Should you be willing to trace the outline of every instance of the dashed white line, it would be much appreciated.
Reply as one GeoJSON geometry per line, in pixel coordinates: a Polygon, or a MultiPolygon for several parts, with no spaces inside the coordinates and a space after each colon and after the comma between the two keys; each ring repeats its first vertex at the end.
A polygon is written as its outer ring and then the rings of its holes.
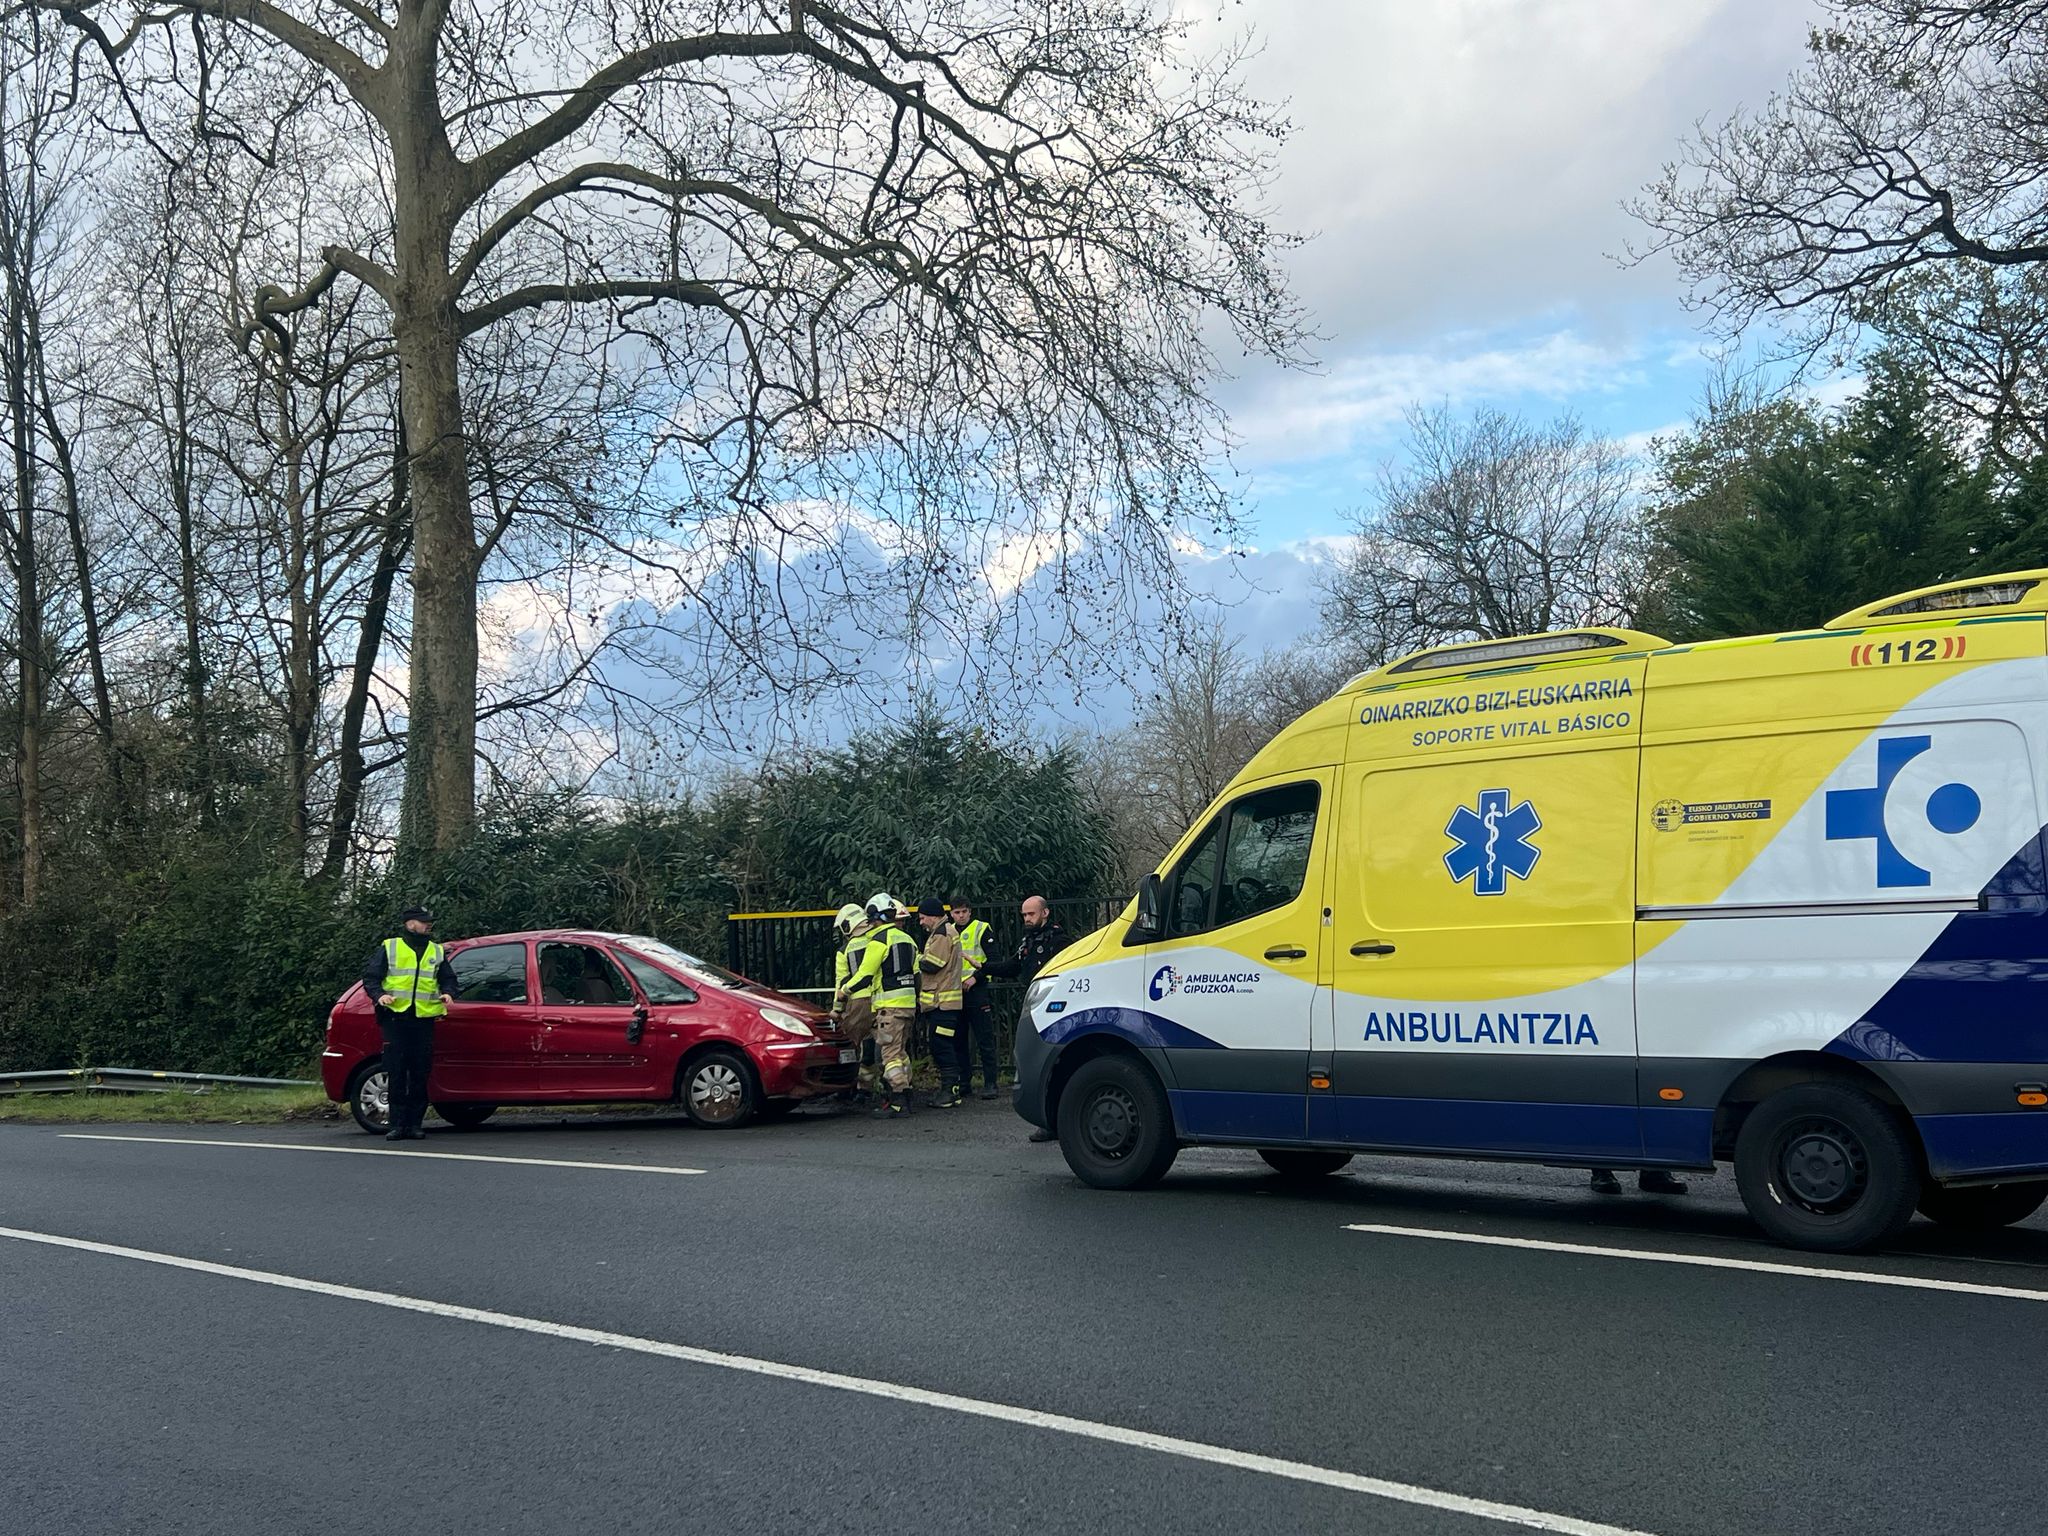
{"type": "Polygon", "coordinates": [[[1996,1286],[1893,1273],[1865,1271],[1712,1256],[1371,1223],[1347,1224],[1343,1230],[1372,1234],[1706,1268],[1725,1269],[1880,1286],[1966,1294],[2039,1303],[2048,1302],[2048,1290],[1996,1286]]]}
{"type": "Polygon", "coordinates": [[[1466,1516],[1566,1536],[1649,1536],[1643,1531],[1123,1426],[880,1380],[858,1377],[782,1362],[532,1318],[52,1234],[0,1227],[0,1238],[114,1257],[279,1288],[632,1352],[986,1419],[1466,1516]]]}
{"type": "Polygon", "coordinates": [[[182,1145],[415,1158],[442,1161],[454,1161],[679,1175],[699,1175],[707,1172],[701,1168],[535,1158],[380,1147],[339,1146],[196,1137],[154,1137],[81,1133],[61,1133],[61,1139],[160,1145],[182,1145]]]}

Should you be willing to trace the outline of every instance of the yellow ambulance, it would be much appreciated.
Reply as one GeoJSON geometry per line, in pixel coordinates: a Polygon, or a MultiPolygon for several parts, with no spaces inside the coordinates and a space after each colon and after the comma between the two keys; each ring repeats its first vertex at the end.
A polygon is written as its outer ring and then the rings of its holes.
{"type": "Polygon", "coordinates": [[[1733,1168],[1748,1211],[1778,1240],[1842,1252],[1886,1242],[1919,1211],[1939,1222],[1982,1228],[2025,1219],[2048,1190],[2048,569],[1930,587],[1851,611],[1818,630],[1690,645],[1608,627],[1426,649],[1362,676],[1278,732],[1183,839],[1119,919],[1058,954],[1028,992],[1018,1045],[1020,1114],[1056,1131],[1073,1172],[1100,1188],[1155,1184],[1184,1144],[1244,1145],[1288,1177],[1333,1173],[1360,1151],[1652,1170],[1733,1168]]]}

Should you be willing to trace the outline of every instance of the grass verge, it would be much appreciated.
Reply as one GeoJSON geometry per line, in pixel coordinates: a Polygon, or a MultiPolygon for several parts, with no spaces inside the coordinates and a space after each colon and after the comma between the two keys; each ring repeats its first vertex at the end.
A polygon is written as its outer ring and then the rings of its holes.
{"type": "Polygon", "coordinates": [[[0,1096],[0,1122],[91,1123],[95,1122],[268,1124],[327,1118],[341,1108],[330,1104],[321,1086],[279,1089],[238,1088],[134,1093],[82,1092],[0,1096]]]}

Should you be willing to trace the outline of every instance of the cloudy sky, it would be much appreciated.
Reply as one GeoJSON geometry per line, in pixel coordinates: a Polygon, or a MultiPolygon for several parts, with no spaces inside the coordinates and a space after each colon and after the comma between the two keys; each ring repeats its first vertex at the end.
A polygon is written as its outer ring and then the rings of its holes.
{"type": "Polygon", "coordinates": [[[1759,102],[1788,78],[1821,11],[1806,0],[1188,0],[1188,13],[1211,43],[1250,28],[1262,45],[1248,75],[1257,94],[1286,103],[1296,133],[1284,149],[1271,199],[1277,222],[1314,237],[1291,263],[1296,288],[1323,339],[1314,373],[1255,368],[1224,384],[1259,553],[1210,563],[1205,583],[1231,602],[1226,623],[1256,645],[1289,641],[1313,621],[1307,560],[1369,496],[1378,468],[1401,449],[1403,410],[1412,402],[1498,407],[1546,417],[1568,410],[1613,436],[1638,439],[1685,420],[1707,373],[1700,336],[1667,263],[1625,267],[1615,259],[1640,230],[1618,205],[1657,173],[1691,123],[1759,102]]]}

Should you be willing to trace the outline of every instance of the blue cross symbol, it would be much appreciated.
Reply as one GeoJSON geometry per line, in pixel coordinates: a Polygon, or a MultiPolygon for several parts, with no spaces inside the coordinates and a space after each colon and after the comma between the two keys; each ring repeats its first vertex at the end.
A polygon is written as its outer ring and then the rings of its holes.
{"type": "MultiPolygon", "coordinates": [[[[1876,883],[1879,888],[1924,887],[1931,884],[1931,873],[1906,857],[1893,842],[1885,827],[1884,807],[1894,779],[1909,762],[1932,747],[1930,735],[1882,739],[1878,745],[1877,783],[1873,788],[1828,790],[1825,805],[1825,836],[1829,841],[1871,838],[1876,845],[1876,883]]],[[[1929,825],[1943,834],[1958,835],[1973,826],[1981,814],[1981,801],[1975,789],[1958,781],[1936,787],[1927,800],[1924,811],[1929,825]]]]}
{"type": "Polygon", "coordinates": [[[1444,854],[1444,862],[1454,882],[1472,878],[1475,895],[1494,896],[1505,894],[1509,874],[1526,881],[1542,851],[1528,839],[1543,823],[1529,800],[1510,806],[1510,792],[1505,789],[1489,789],[1479,792],[1476,810],[1460,805],[1444,830],[1458,845],[1444,854]]]}

